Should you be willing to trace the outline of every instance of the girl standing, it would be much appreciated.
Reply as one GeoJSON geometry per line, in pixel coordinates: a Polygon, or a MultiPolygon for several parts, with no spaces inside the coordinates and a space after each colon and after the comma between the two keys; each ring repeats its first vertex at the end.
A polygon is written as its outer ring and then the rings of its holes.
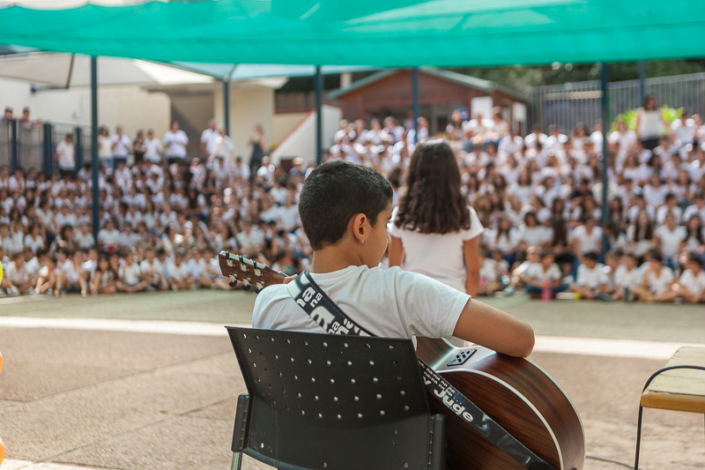
{"type": "Polygon", "coordinates": [[[431,140],[419,145],[412,156],[406,182],[406,192],[401,198],[399,206],[394,209],[389,229],[391,237],[389,249],[389,266],[400,266],[405,259],[407,270],[429,276],[447,285],[474,296],[477,292],[479,281],[479,258],[478,237],[484,230],[475,210],[467,205],[467,200],[461,192],[460,172],[452,150],[446,142],[441,140],[431,140]]]}

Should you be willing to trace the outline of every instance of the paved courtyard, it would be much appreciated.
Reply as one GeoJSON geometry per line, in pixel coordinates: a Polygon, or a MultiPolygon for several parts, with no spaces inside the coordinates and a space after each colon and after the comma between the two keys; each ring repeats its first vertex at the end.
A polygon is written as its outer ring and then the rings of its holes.
{"type": "MultiPolygon", "coordinates": [[[[72,295],[61,299],[28,298],[0,300],[0,349],[5,360],[0,380],[0,435],[7,448],[6,460],[0,469],[61,470],[96,468],[117,470],[228,469],[231,457],[229,449],[237,395],[245,391],[234,353],[222,325],[249,323],[255,294],[202,291],[195,292],[109,296],[83,299],[72,295]]],[[[616,469],[633,466],[639,393],[649,375],[664,364],[671,350],[681,343],[705,344],[705,309],[701,307],[565,302],[541,303],[519,296],[494,300],[490,302],[529,321],[539,336],[533,359],[558,380],[573,400],[582,416],[587,436],[586,470],[616,469]]],[[[705,468],[703,416],[685,413],[646,410],[642,469],[682,469],[705,468]]],[[[269,468],[248,459],[244,469],[269,468]]]]}

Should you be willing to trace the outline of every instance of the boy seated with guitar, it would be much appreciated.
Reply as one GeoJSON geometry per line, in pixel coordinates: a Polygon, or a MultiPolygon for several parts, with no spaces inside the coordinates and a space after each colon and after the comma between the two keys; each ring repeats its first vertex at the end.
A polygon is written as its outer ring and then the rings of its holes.
{"type": "MultiPolygon", "coordinates": [[[[302,224],[313,250],[310,276],[321,289],[353,320],[369,332],[376,336],[409,338],[416,336],[435,338],[457,337],[511,356],[526,357],[531,353],[534,343],[533,330],[527,323],[507,313],[479,301],[466,294],[425,276],[396,268],[384,269],[378,267],[388,247],[387,225],[392,213],[392,187],[382,175],[373,169],[343,161],[333,161],[318,167],[307,178],[300,196],[299,211],[302,224]]],[[[323,333],[323,328],[298,305],[284,284],[268,286],[257,296],[253,314],[253,327],[323,333]]]]}

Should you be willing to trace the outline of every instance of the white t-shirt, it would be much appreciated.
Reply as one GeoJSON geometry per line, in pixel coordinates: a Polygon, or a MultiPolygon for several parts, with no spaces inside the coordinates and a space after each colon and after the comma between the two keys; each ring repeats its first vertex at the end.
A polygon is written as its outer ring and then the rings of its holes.
{"type": "Polygon", "coordinates": [[[140,275],[141,271],[138,263],[134,262],[130,265],[125,265],[120,267],[120,277],[127,285],[132,286],[140,283],[140,275]]]}
{"type": "Polygon", "coordinates": [[[586,286],[593,290],[601,285],[609,283],[609,279],[602,264],[597,263],[594,269],[590,269],[586,264],[582,264],[578,267],[576,279],[576,284],[579,286],[586,286]]]}
{"type": "MultiPolygon", "coordinates": [[[[450,337],[465,306],[470,299],[468,295],[434,280],[396,267],[388,269],[376,268],[371,269],[366,266],[350,266],[344,269],[329,273],[311,273],[312,278],[320,287],[350,318],[373,334],[383,337],[409,338],[413,335],[436,338],[441,337],[450,337]]],[[[274,285],[264,289],[258,296],[255,302],[252,325],[258,328],[324,333],[323,328],[295,303],[288,290],[287,285],[274,285]]]]}
{"type": "Polygon", "coordinates": [[[529,246],[540,246],[547,242],[551,241],[549,236],[551,236],[550,231],[540,225],[539,226],[533,227],[523,226],[520,233],[520,240],[525,242],[529,246]]]}
{"type": "Polygon", "coordinates": [[[657,277],[655,271],[650,271],[647,277],[647,281],[650,291],[654,294],[659,294],[668,291],[670,287],[670,285],[674,280],[674,275],[672,269],[664,266],[661,270],[661,275],[657,277]]]}
{"type": "Polygon", "coordinates": [[[112,136],[111,141],[112,154],[114,157],[127,158],[128,156],[128,150],[130,145],[130,141],[128,137],[124,135],[119,136],[117,134],[112,136]],[[115,146],[113,149],[113,144],[115,146]]]}
{"type": "Polygon", "coordinates": [[[157,137],[152,139],[146,139],[143,144],[143,147],[145,150],[144,158],[149,161],[157,164],[161,162],[161,154],[163,151],[163,147],[161,142],[157,137]]]}
{"type": "Polygon", "coordinates": [[[701,270],[695,276],[692,270],[688,269],[683,272],[678,283],[687,289],[692,293],[701,296],[705,288],[705,271],[701,270]]]}
{"type": "Polygon", "coordinates": [[[173,262],[168,264],[167,269],[167,278],[170,280],[174,279],[180,281],[184,280],[185,278],[189,276],[189,272],[186,263],[182,263],[178,266],[175,265],[177,264],[173,262]]]}
{"type": "Polygon", "coordinates": [[[465,293],[467,276],[464,261],[463,245],[465,241],[473,239],[483,234],[484,228],[475,210],[469,206],[470,218],[470,229],[444,234],[423,234],[398,227],[394,224],[399,208],[394,208],[388,228],[389,234],[394,237],[401,239],[405,255],[405,270],[425,275],[465,293]]]}
{"type": "Polygon", "coordinates": [[[56,152],[58,155],[58,165],[61,170],[69,171],[75,169],[75,149],[73,143],[67,143],[64,139],[56,146],[56,152]]]}
{"type": "Polygon", "coordinates": [[[639,271],[636,267],[629,271],[625,266],[619,266],[615,273],[615,285],[624,288],[634,289],[634,287],[640,286],[642,282],[641,275],[639,271]]]}
{"type": "Polygon", "coordinates": [[[166,148],[165,155],[169,158],[179,158],[183,159],[187,157],[186,147],[189,141],[186,134],[183,130],[179,130],[175,133],[169,131],[166,133],[163,140],[166,148]],[[172,144],[166,147],[168,143],[172,144]]]}
{"type": "Polygon", "coordinates": [[[544,271],[542,263],[532,263],[527,270],[526,277],[534,281],[542,284],[547,279],[552,283],[557,280],[562,278],[562,274],[557,264],[553,264],[549,267],[548,271],[544,271]]]}
{"type": "Polygon", "coordinates": [[[687,236],[685,227],[681,226],[676,226],[673,232],[670,231],[667,226],[664,225],[657,228],[654,234],[657,237],[661,239],[661,250],[664,257],[670,257],[676,255],[680,249],[680,244],[687,236]]]}
{"type": "Polygon", "coordinates": [[[217,142],[217,140],[220,136],[219,131],[208,128],[203,131],[201,135],[200,142],[205,144],[206,149],[208,154],[211,155],[215,153],[217,142]]]}
{"type": "Polygon", "coordinates": [[[598,243],[600,243],[602,239],[602,229],[599,227],[593,227],[592,233],[588,235],[584,225],[581,225],[572,230],[570,237],[570,241],[577,240],[579,241],[579,248],[581,253],[585,254],[589,252],[597,252],[598,243]]]}
{"type": "Polygon", "coordinates": [[[74,263],[72,259],[67,259],[64,263],[60,265],[60,268],[66,278],[70,284],[77,284],[79,279],[80,274],[76,268],[74,263]]]}

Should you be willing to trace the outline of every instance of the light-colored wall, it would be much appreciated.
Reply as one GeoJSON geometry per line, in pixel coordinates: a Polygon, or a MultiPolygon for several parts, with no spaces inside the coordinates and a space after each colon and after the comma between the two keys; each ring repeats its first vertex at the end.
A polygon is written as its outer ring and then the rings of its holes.
{"type": "MultiPolygon", "coordinates": [[[[168,129],[171,114],[170,99],[165,93],[149,93],[136,86],[102,86],[98,92],[98,103],[99,125],[107,125],[112,136],[117,125],[122,125],[126,135],[132,139],[138,129],[153,128],[158,136],[163,136],[168,129]]],[[[91,108],[90,89],[86,87],[78,87],[65,90],[46,90],[31,94],[30,83],[7,79],[0,79],[0,107],[12,106],[17,117],[21,116],[22,107],[30,106],[32,117],[58,123],[85,126],[91,126],[91,108]]]]}
{"type": "Polygon", "coordinates": [[[274,132],[272,140],[273,143],[280,143],[309,113],[304,112],[302,113],[279,113],[274,115],[274,132]]]}
{"type": "MultiPolygon", "coordinates": [[[[235,147],[235,154],[243,157],[245,162],[249,162],[252,150],[246,143],[252,133],[255,124],[261,124],[270,144],[275,133],[274,126],[274,113],[275,109],[274,90],[268,87],[253,85],[245,88],[231,87],[230,94],[230,136],[235,147]]],[[[214,92],[214,114],[219,126],[224,123],[223,105],[223,93],[221,88],[214,92]]]]}
{"type": "Polygon", "coordinates": [[[207,93],[200,93],[196,94],[172,96],[171,99],[172,106],[176,108],[188,119],[190,124],[200,133],[208,127],[208,121],[214,117],[213,113],[214,101],[213,94],[209,92],[207,93]]]}
{"type": "MultiPolygon", "coordinates": [[[[276,164],[282,159],[287,159],[297,157],[303,158],[306,166],[315,160],[315,156],[316,148],[315,143],[316,121],[316,113],[311,113],[288,138],[277,147],[272,153],[272,161],[276,164]]],[[[323,139],[322,139],[324,150],[332,146],[335,133],[339,127],[339,122],[342,118],[342,110],[336,106],[323,105],[323,139]]]]}

